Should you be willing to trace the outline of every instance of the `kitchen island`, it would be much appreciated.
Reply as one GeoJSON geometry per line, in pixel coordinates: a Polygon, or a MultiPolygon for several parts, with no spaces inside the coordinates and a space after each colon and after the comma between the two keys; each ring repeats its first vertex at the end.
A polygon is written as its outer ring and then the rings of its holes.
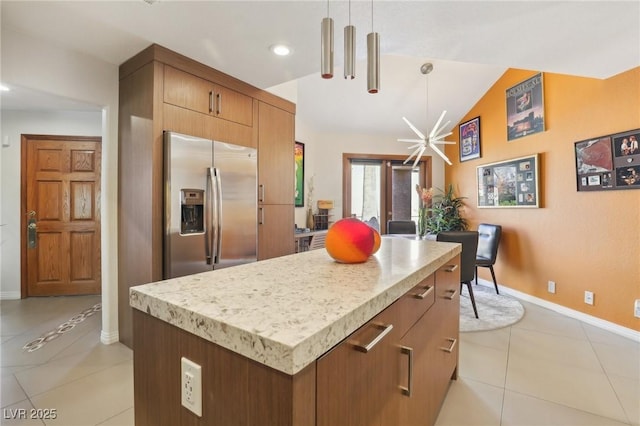
{"type": "Polygon", "coordinates": [[[324,250],[316,250],[220,270],[133,287],[130,291],[130,302],[134,312],[134,376],[136,425],[217,424],[249,425],[399,424],[424,415],[424,424],[433,423],[450,378],[456,375],[459,303],[459,244],[384,237],[379,251],[365,263],[349,265],[334,262],[324,250]],[[198,416],[181,406],[181,357],[187,358],[202,367],[202,415],[198,416]],[[440,402],[434,399],[433,387],[439,386],[440,402]],[[417,379],[428,370],[433,380],[417,379]]]}

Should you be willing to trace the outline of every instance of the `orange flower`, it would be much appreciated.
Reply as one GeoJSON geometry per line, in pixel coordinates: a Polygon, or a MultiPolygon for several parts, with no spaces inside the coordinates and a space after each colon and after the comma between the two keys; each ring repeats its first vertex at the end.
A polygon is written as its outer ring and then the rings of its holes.
{"type": "Polygon", "coordinates": [[[428,188],[422,188],[418,185],[416,185],[416,192],[417,192],[423,206],[429,205],[430,204],[433,197],[433,190],[432,188],[426,189],[428,188]]]}

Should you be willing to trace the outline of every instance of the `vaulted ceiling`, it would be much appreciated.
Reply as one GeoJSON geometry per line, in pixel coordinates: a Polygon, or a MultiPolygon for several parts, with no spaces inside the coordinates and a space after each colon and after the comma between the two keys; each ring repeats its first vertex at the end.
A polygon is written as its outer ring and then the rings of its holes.
{"type": "MultiPolygon", "coordinates": [[[[606,78],[640,65],[640,1],[354,1],[350,3],[352,24],[357,28],[357,75],[354,81],[342,79],[342,29],[349,21],[349,1],[186,1],[182,0],[76,1],[1,1],[1,7],[2,26],[118,65],[152,43],[156,43],[264,89],[292,81],[296,81],[298,113],[312,126],[325,131],[390,133],[400,137],[412,135],[400,118],[404,115],[421,128],[431,128],[442,110],[446,110],[453,126],[509,67],[598,78],[606,78]],[[328,13],[335,20],[335,77],[324,81],[319,74],[320,42],[320,22],[328,13]],[[366,35],[372,28],[381,35],[381,91],[372,96],[366,92],[366,35]],[[268,48],[275,43],[286,43],[294,51],[289,57],[275,57],[268,48]],[[418,70],[425,61],[434,63],[434,71],[426,77],[418,70]]],[[[27,92],[3,96],[3,108],[28,107],[28,99],[41,94],[27,92]]],[[[79,108],[75,102],[59,103],[59,108],[79,108]]],[[[54,109],[57,100],[49,99],[54,109]]]]}

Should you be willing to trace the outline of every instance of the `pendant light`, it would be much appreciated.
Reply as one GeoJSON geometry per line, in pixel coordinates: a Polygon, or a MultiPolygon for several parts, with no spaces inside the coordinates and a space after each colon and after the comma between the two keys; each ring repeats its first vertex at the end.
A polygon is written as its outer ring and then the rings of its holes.
{"type": "Polygon", "coordinates": [[[333,60],[334,44],[333,35],[334,31],[333,26],[333,19],[329,17],[329,0],[327,0],[327,17],[322,19],[321,28],[321,74],[322,78],[329,79],[333,77],[333,60]]]}
{"type": "MultiPolygon", "coordinates": [[[[441,149],[435,145],[454,144],[456,143],[444,140],[448,136],[452,134],[452,132],[443,133],[448,125],[449,121],[440,126],[446,113],[446,109],[442,113],[430,133],[426,135],[419,131],[406,117],[401,117],[404,121],[419,139],[398,139],[399,142],[409,143],[413,144],[408,149],[415,149],[403,163],[406,164],[414,158],[413,168],[415,168],[424,152],[429,147],[444,160],[447,164],[452,165],[451,162],[441,149]]],[[[434,69],[432,63],[425,63],[420,68],[420,72],[426,76],[434,69]]],[[[428,76],[426,79],[426,105],[427,119],[429,115],[428,76]]]]}
{"type": "Polygon", "coordinates": [[[355,45],[356,31],[355,26],[351,25],[351,0],[349,0],[349,25],[344,27],[344,79],[355,79],[355,45]]]}
{"type": "Polygon", "coordinates": [[[368,92],[372,94],[378,93],[380,85],[379,82],[379,73],[380,65],[379,61],[380,49],[380,38],[379,33],[373,31],[373,0],[372,1],[371,12],[372,28],[372,32],[367,35],[367,84],[368,92]]]}

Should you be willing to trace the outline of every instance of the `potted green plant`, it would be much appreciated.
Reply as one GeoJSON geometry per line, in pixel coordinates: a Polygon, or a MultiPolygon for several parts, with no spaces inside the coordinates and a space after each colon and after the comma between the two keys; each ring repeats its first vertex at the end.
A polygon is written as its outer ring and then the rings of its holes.
{"type": "Polygon", "coordinates": [[[467,197],[455,197],[453,186],[451,183],[443,194],[434,195],[429,209],[429,213],[426,219],[426,226],[428,234],[437,234],[443,231],[460,231],[468,229],[468,223],[461,213],[464,206],[463,200],[467,197]]]}

